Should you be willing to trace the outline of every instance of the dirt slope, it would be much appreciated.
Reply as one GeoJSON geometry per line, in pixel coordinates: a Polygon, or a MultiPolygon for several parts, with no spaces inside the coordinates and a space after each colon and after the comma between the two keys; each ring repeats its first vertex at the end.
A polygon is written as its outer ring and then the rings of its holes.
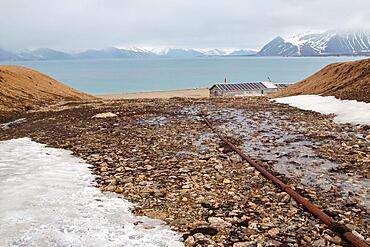
{"type": "Polygon", "coordinates": [[[34,109],[61,101],[80,100],[93,99],[94,97],[76,90],[70,87],[66,86],[50,77],[37,71],[28,68],[17,66],[0,66],[0,114],[6,112],[16,112],[34,109]]]}
{"type": "Polygon", "coordinates": [[[342,99],[352,99],[366,102],[370,102],[370,59],[365,59],[363,60],[330,64],[309,77],[283,90],[272,95],[272,97],[281,97],[306,94],[311,94],[330,95],[342,99]]]}

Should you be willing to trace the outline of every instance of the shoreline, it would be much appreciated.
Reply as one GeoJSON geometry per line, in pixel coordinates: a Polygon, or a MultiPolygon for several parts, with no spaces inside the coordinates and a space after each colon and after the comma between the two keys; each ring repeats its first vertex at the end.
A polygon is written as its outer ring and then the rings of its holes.
{"type": "Polygon", "coordinates": [[[125,93],[117,93],[105,94],[93,95],[95,96],[104,99],[142,99],[146,98],[150,99],[157,98],[161,98],[163,99],[175,97],[198,98],[210,97],[209,96],[209,89],[207,88],[195,88],[193,89],[176,89],[172,90],[154,91],[141,92],[125,93]]]}

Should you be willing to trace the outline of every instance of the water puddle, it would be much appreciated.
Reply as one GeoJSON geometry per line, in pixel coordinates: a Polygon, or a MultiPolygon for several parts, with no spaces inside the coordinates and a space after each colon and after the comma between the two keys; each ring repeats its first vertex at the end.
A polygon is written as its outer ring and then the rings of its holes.
{"type": "Polygon", "coordinates": [[[72,156],[70,152],[65,150],[50,148],[26,138],[0,142],[0,246],[154,246],[184,246],[179,241],[180,237],[161,221],[143,217],[134,216],[130,211],[132,204],[114,194],[103,193],[93,185],[94,178],[91,174],[87,164],[72,156]]]}
{"type": "MultiPolygon", "coordinates": [[[[304,134],[304,122],[291,122],[286,121],[284,116],[279,116],[275,115],[271,112],[252,112],[229,108],[231,109],[213,110],[208,112],[209,118],[213,121],[228,121],[217,127],[226,134],[234,136],[243,141],[242,146],[246,153],[258,160],[272,162],[274,170],[289,177],[299,179],[302,184],[311,186],[323,191],[330,190],[333,186],[339,189],[343,197],[350,195],[354,196],[365,207],[370,208],[370,179],[351,177],[341,173],[334,173],[330,171],[338,166],[337,163],[321,158],[316,155],[314,150],[315,144],[308,140],[304,134]]],[[[204,139],[212,138],[212,136],[203,135],[199,140],[195,141],[196,145],[204,149],[204,139]]]]}
{"type": "Polygon", "coordinates": [[[162,116],[156,116],[148,118],[138,121],[138,124],[143,125],[163,125],[169,122],[170,120],[169,118],[162,116]]]}

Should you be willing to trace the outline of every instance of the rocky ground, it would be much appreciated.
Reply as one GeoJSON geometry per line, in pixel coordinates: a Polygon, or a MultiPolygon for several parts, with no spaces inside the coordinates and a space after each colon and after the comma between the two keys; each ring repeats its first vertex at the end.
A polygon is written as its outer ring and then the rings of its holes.
{"type": "Polygon", "coordinates": [[[52,146],[71,150],[92,165],[92,172],[97,175],[97,184],[103,191],[114,191],[138,205],[133,211],[137,214],[163,219],[174,229],[182,233],[186,246],[350,246],[343,240],[289,197],[261,176],[258,171],[242,160],[218,139],[204,123],[198,113],[204,112],[216,127],[223,132],[254,158],[261,161],[274,174],[319,206],[336,220],[346,225],[361,237],[370,240],[369,172],[370,156],[370,127],[333,123],[332,117],[273,103],[264,98],[172,99],[166,100],[124,100],[75,103],[13,117],[0,131],[0,140],[27,136],[52,146]],[[93,118],[97,114],[107,112],[111,114],[93,118]]]}

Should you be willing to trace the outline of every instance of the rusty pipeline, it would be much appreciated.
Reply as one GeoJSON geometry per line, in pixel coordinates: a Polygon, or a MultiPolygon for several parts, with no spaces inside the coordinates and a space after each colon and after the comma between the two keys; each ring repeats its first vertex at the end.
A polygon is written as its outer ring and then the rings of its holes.
{"type": "Polygon", "coordinates": [[[207,118],[205,114],[201,114],[207,126],[225,143],[234,151],[251,165],[257,169],[263,176],[273,182],[277,186],[294,198],[298,202],[304,206],[309,212],[319,219],[324,223],[331,229],[337,233],[345,238],[350,243],[357,247],[370,247],[365,241],[354,235],[350,229],[344,225],[337,222],[332,218],[317,207],[316,205],[309,201],[283,182],[266,170],[263,166],[259,164],[250,157],[244,153],[235,145],[214,128],[207,118]]]}

